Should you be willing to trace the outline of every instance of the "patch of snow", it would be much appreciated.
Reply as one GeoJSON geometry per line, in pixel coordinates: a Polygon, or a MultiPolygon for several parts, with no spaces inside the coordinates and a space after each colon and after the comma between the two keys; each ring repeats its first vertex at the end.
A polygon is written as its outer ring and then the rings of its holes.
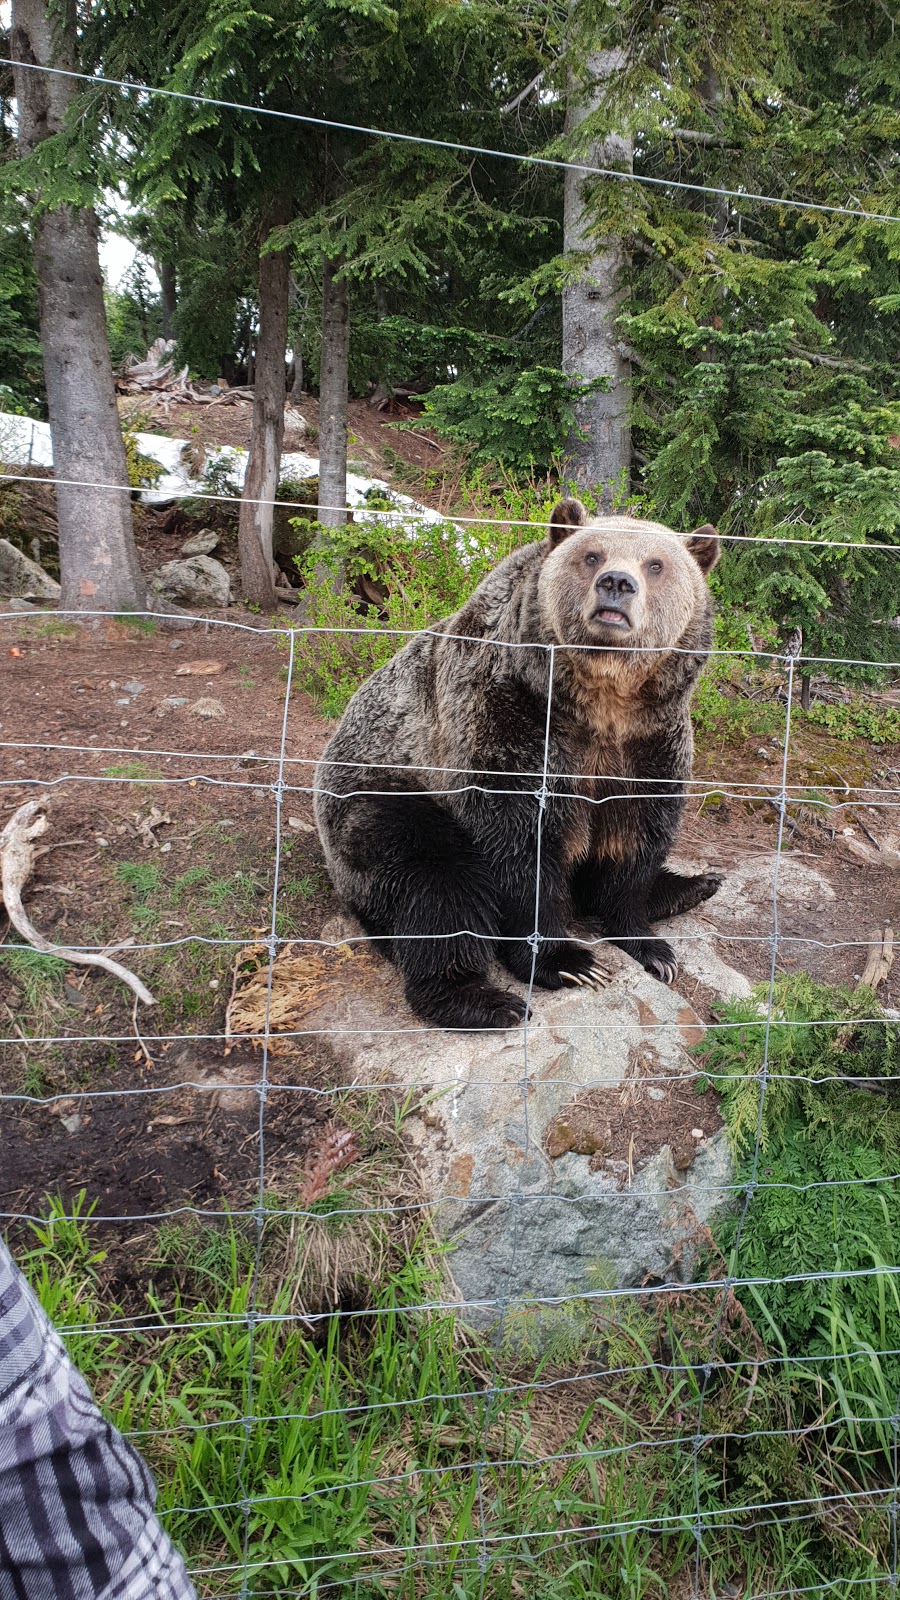
{"type": "MultiPolygon", "coordinates": [[[[140,490],[139,499],[146,506],[162,506],[180,498],[195,497],[220,498],[212,493],[204,480],[210,467],[228,478],[238,491],[242,487],[247,471],[248,451],[237,447],[214,447],[206,453],[199,477],[185,459],[186,440],[140,433],[135,436],[140,453],[165,468],[155,486],[140,490]]],[[[383,480],[351,472],[347,476],[347,505],[356,512],[364,512],[362,520],[401,520],[406,516],[427,524],[437,524],[448,520],[439,513],[394,490],[383,480]],[[389,497],[391,504],[388,511],[368,507],[366,497],[373,489],[389,497]]],[[[53,454],[49,423],[0,412],[0,463],[7,466],[53,467],[53,454]]],[[[288,452],[281,456],[280,479],[303,479],[319,475],[319,459],[301,452],[288,452]]],[[[472,547],[478,544],[471,536],[465,536],[472,547]]]]}

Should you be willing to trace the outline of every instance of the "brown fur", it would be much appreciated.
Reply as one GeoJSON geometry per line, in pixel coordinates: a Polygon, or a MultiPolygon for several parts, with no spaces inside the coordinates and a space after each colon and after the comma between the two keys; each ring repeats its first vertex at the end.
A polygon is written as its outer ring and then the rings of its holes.
{"type": "Polygon", "coordinates": [[[517,977],[533,970],[526,938],[534,923],[536,886],[542,939],[534,982],[553,988],[591,959],[568,935],[575,916],[595,915],[609,935],[661,977],[675,971],[670,948],[650,933],[648,917],[709,893],[662,870],[683,803],[683,785],[691,770],[690,696],[711,641],[712,612],[706,577],[719,554],[716,532],[707,526],[684,539],[658,524],[617,517],[588,520],[580,503],[569,499],[555,508],[545,541],[518,549],[481,583],[459,612],[412,641],[356,693],[316,772],[316,815],[336,888],[373,936],[388,940],[415,1009],[445,1025],[485,1025],[484,1017],[508,1018],[520,1005],[482,980],[494,936],[497,955],[517,977]],[[535,804],[546,771],[545,806],[535,804]]]}

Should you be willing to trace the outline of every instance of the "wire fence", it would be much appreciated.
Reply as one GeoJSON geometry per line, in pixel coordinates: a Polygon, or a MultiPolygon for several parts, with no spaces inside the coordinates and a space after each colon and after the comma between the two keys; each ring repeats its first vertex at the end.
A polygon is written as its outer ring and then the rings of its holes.
{"type": "MultiPolygon", "coordinates": [[[[240,1415],[196,1419],[175,1406],[163,1424],[128,1429],[137,1442],[188,1440],[219,1433],[231,1440],[236,1456],[237,1494],[225,1500],[200,1495],[195,1503],[168,1507],[165,1514],[184,1528],[195,1518],[213,1519],[240,1542],[240,1558],[195,1563],[194,1576],[200,1593],[214,1595],[313,1595],[328,1591],[458,1595],[562,1593],[542,1577],[541,1560],[553,1557],[554,1569],[602,1550],[612,1551],[609,1594],[622,1597],[664,1592],[664,1581],[629,1568],[631,1542],[638,1536],[682,1539],[679,1570],[691,1580],[676,1593],[697,1599],[740,1594],[743,1600],[774,1600],[783,1595],[896,1592],[898,1573],[896,1520],[900,1493],[897,1440],[900,1423],[900,1394],[878,1406],[841,1383],[840,1372],[862,1358],[885,1364],[900,1355],[900,1315],[892,1286],[900,1277],[900,1259],[846,1266],[837,1248],[834,1268],[766,1275],[742,1265],[742,1243],[755,1200],[768,1190],[806,1196],[832,1190],[838,1207],[841,1195],[862,1187],[882,1194],[900,1180],[900,1172],[874,1175],[841,1173],[814,1180],[772,1179],[766,1168],[764,1133],[768,1098],[787,1083],[839,1089],[860,1086],[851,1061],[846,1073],[784,1072],[773,1057],[773,1039],[784,1021],[776,1001],[779,963],[787,950],[802,959],[804,952],[867,952],[876,942],[874,937],[830,938],[821,924],[802,932],[783,929],[781,880],[792,804],[805,794],[804,782],[791,778],[790,759],[797,674],[831,662],[772,654],[771,666],[780,673],[785,719],[777,778],[756,782],[726,773],[714,780],[692,779],[683,786],[690,800],[721,795],[774,808],[777,816],[772,845],[769,925],[761,932],[738,928],[674,929],[666,935],[677,948],[701,943],[713,948],[717,940],[766,952],[765,998],[758,1017],[763,1030],[762,1062],[744,1075],[759,1091],[755,1123],[745,1172],[700,1182],[682,1173],[664,1187],[644,1186],[643,1199],[694,1207],[700,1201],[731,1202],[733,1217],[730,1247],[723,1257],[693,1255],[694,1269],[631,1282],[575,1283],[566,1293],[542,1292],[539,1280],[522,1285],[521,1264],[525,1226],[533,1230],[545,1207],[584,1209],[584,1192],[566,1193],[564,1185],[534,1192],[529,1175],[534,1160],[545,1162],[542,1127],[536,1112],[534,1051],[543,1003],[537,968],[541,942],[541,858],[547,809],[559,780],[580,775],[557,771],[552,757],[555,675],[561,646],[539,646],[547,652],[549,675],[543,735],[543,760],[538,770],[490,773],[489,791],[495,795],[532,796],[535,809],[535,870],[530,973],[522,988],[529,1010],[521,1026],[498,1034],[507,1047],[504,1070],[480,1074],[474,1060],[461,1077],[459,1057],[461,1029],[448,1033],[407,1016],[397,1020],[374,1016],[358,1023],[285,1028],[272,1015],[278,956],[289,946],[320,953],[365,943],[362,936],[351,933],[329,938],[286,929],[283,921],[285,808],[291,796],[313,797],[315,757],[292,751],[289,714],[295,687],[297,640],[318,630],[286,624],[246,630],[257,640],[279,641],[285,650],[284,693],[277,744],[266,753],[220,752],[133,743],[3,738],[0,748],[22,766],[0,778],[0,806],[6,791],[48,793],[61,786],[84,793],[83,808],[90,810],[90,785],[139,785],[161,791],[191,784],[218,793],[238,788],[266,800],[272,811],[275,841],[266,931],[248,928],[245,934],[222,936],[190,931],[170,939],[140,939],[127,947],[133,956],[206,946],[239,954],[262,943],[265,955],[265,1004],[256,1069],[228,1086],[256,1096],[254,1138],[258,1160],[255,1177],[243,1202],[235,1206],[183,1203],[121,1215],[96,1208],[91,1223],[142,1229],[187,1216],[214,1227],[226,1220],[248,1232],[252,1245],[247,1299],[233,1310],[219,1309],[214,1316],[177,1307],[69,1321],[65,1334],[109,1341],[112,1350],[125,1338],[143,1335],[155,1342],[180,1331],[242,1334],[243,1401],[240,1415]],[[409,1077],[380,1070],[334,1075],[331,1082],[272,1077],[273,1052],[286,1045],[352,1037],[355,1033],[365,1043],[420,1036],[425,1051],[419,1089],[456,1096],[462,1089],[518,1089],[520,1107],[518,1178],[512,1188],[485,1183],[477,1190],[480,1208],[502,1208],[502,1267],[497,1263],[496,1294],[461,1296],[449,1281],[440,1293],[380,1303],[377,1297],[361,1305],[330,1303],[313,1308],[269,1304],[265,1241],[279,1225],[291,1227],[322,1217],[315,1205],[285,1203],[270,1192],[269,1122],[266,1114],[273,1095],[306,1095],[332,1104],[356,1093],[375,1093],[401,1101],[411,1093],[409,1077]],[[483,1328],[479,1373],[468,1386],[429,1387],[424,1394],[392,1393],[389,1384],[357,1398],[274,1411],[260,1405],[260,1341],[267,1329],[299,1329],[326,1340],[337,1326],[342,1338],[384,1322],[418,1325],[424,1339],[428,1318],[437,1314],[472,1322],[483,1328]],[[285,1481],[273,1483],[272,1460],[263,1472],[259,1447],[283,1423],[326,1428],[336,1419],[352,1430],[364,1417],[383,1416],[390,1435],[407,1441],[423,1416],[439,1429],[452,1405],[466,1406],[477,1420],[474,1448],[457,1459],[430,1464],[414,1458],[411,1466],[389,1471],[389,1456],[378,1462],[378,1472],[335,1473],[334,1481],[304,1489],[294,1461],[281,1461],[285,1481]],[[542,1365],[527,1371],[509,1356],[508,1339],[512,1319],[525,1309],[603,1312],[613,1324],[627,1319],[629,1306],[643,1311],[666,1304],[703,1306],[703,1332],[689,1359],[679,1359],[679,1348],[661,1341],[652,1350],[633,1338],[630,1359],[581,1359],[577,1371],[549,1371],[542,1365]],[[762,1289],[814,1283],[824,1294],[829,1284],[875,1280],[885,1302],[884,1335],[878,1350],[852,1336],[844,1347],[794,1353],[765,1327],[747,1352],[736,1354],[731,1332],[737,1295],[750,1307],[762,1289]],[[793,1527],[850,1527],[842,1519],[857,1517],[852,1538],[872,1540],[872,1560],[868,1575],[766,1587],[741,1587],[714,1573],[709,1560],[716,1538],[730,1530],[748,1539],[756,1529],[768,1528],[781,1543],[793,1527]],[[539,1398],[590,1395],[597,1386],[641,1382],[690,1384],[677,1411],[660,1402],[660,1420],[636,1418],[632,1437],[605,1444],[570,1438],[563,1448],[535,1450],[503,1429],[502,1449],[497,1447],[497,1420],[510,1396],[522,1404],[526,1417],[539,1398]],[[844,1428],[891,1440],[864,1488],[847,1477],[840,1491],[829,1493],[812,1471],[789,1496],[747,1493],[728,1483],[724,1462],[736,1445],[751,1442],[757,1450],[809,1443],[828,1455],[838,1421],[844,1428]],[[367,1491],[400,1496],[428,1480],[465,1480],[472,1520],[460,1528],[420,1527],[412,1516],[410,1538],[360,1541],[323,1507],[367,1491]],[[822,1414],[779,1426],[740,1429],[720,1426],[711,1410],[712,1397],[729,1374],[745,1378],[751,1396],[762,1376],[781,1371],[788,1382],[807,1372],[819,1387],[822,1414]],[[532,1475],[551,1471],[563,1482],[568,1472],[588,1471],[597,1514],[576,1516],[566,1509],[553,1525],[518,1525],[516,1494],[531,1504],[521,1484],[532,1475]],[[271,1507],[286,1515],[309,1514],[311,1530],[301,1554],[291,1561],[280,1551],[269,1560],[259,1549],[259,1518],[271,1507]],[[687,1452],[688,1470],[682,1472],[680,1502],[675,1510],[658,1511],[643,1491],[649,1459],[671,1457],[673,1451],[687,1452]],[[86,768],[99,755],[163,758],[177,769],[162,776],[95,773],[86,768]],[[624,1480],[629,1515],[618,1514],[608,1485],[634,1463],[634,1477],[624,1480]],[[253,775],[239,778],[223,775],[221,765],[245,759],[253,775]],[[709,1478],[725,1474],[718,1505],[710,1505],[709,1478]],[[833,1393],[842,1395],[842,1408],[835,1405],[833,1393]],[[884,1523],[886,1535],[872,1531],[884,1523]],[[508,788],[495,786],[508,778],[508,788]]],[[[77,1050],[89,1045],[149,1050],[183,1041],[225,1046],[235,1042],[226,1030],[191,1032],[167,1027],[137,1031],[137,1008],[133,1030],[36,1031],[26,1035],[14,1027],[0,1042],[3,1054],[27,1049],[77,1050]]],[[[582,1002],[585,1016],[565,1021],[566,1036],[582,1037],[581,1052],[608,1053],[585,1073],[564,1069],[553,1079],[557,1089],[571,1090],[571,1100],[592,1091],[621,1088],[622,1063],[604,1066],[610,1048],[628,1053],[619,1015],[604,1015],[605,998],[593,995],[582,1002]]],[[[387,1197],[357,1205],[351,1189],[328,1210],[331,1221],[377,1216],[396,1226],[411,1218],[417,1227],[433,1222],[445,1234],[443,1212],[459,1216],[460,1191],[449,1181],[408,1198],[387,1197]]],[[[50,1105],[62,1099],[78,1104],[145,1096],[151,1105],[190,1090],[209,1090],[208,1081],[178,1071],[167,1080],[126,1087],[85,1084],[56,1093],[6,1089],[0,1096],[7,1109],[50,1105]]],[[[483,772],[455,767],[408,766],[385,770],[409,774],[409,789],[384,786],[395,799],[426,790],[438,797],[486,787],[483,772]]],[[[695,1088],[701,1079],[720,1087],[725,1078],[682,1048],[680,1068],[656,1069],[652,1055],[639,1068],[644,1089],[695,1088]]],[[[900,806],[898,786],[868,782],[853,792],[873,813],[885,816],[900,806]]],[[[598,1202],[621,1207],[623,1231],[631,1227],[634,1172],[621,1187],[597,1185],[598,1202]]],[[[634,1024],[638,1035],[650,1045],[677,1036],[682,1020],[650,1016],[634,1024]]],[[[817,801],[824,815],[843,812],[848,802],[846,783],[823,784],[817,801]]],[[[635,779],[632,792],[673,800],[672,790],[653,779],[635,779]]],[[[845,1017],[811,1018],[804,1026],[828,1033],[848,1025],[845,1017]]],[[[240,633],[242,624],[198,618],[209,629],[240,633]]],[[[41,1220],[34,1212],[0,1211],[6,1223],[41,1220]]],[[[3,948],[7,951],[29,948],[10,929],[3,948]]],[[[31,619],[14,613],[1,619],[8,626],[32,626],[31,619]]],[[[720,1022],[721,1032],[747,1029],[747,1020],[720,1022]]],[[[900,1079],[888,1075],[878,1080],[879,1091],[889,1091],[900,1079]]],[[[870,1017],[854,1017],[854,1027],[884,1019],[877,1009],[870,1017]]],[[[750,650],[718,653],[759,661],[750,650]]],[[[625,969],[613,975],[613,988],[628,981],[625,969]]],[[[56,948],[100,951],[101,945],[73,945],[56,948]]],[[[599,936],[585,941],[600,949],[611,941],[599,936]]],[[[613,794],[619,774],[605,775],[613,794]]],[[[731,1085],[742,1077],[729,1070],[731,1085]]],[[[453,935],[474,934],[461,927],[453,935]]],[[[496,1140],[507,1137],[498,1127],[496,1140]]]]}

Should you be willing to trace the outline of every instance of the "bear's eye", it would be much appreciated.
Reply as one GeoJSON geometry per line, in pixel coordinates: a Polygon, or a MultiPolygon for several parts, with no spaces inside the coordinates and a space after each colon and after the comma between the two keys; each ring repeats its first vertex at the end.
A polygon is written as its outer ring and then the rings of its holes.
{"type": "Polygon", "coordinates": [[[585,564],[592,568],[596,567],[601,562],[601,554],[597,552],[589,552],[584,556],[585,564]]]}
{"type": "Polygon", "coordinates": [[[663,570],[663,562],[659,560],[653,560],[647,564],[647,569],[650,574],[655,575],[659,575],[663,570]]]}

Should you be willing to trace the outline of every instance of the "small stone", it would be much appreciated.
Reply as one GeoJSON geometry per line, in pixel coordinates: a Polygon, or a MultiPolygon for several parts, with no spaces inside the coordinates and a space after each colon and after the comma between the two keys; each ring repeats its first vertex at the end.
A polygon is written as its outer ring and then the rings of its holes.
{"type": "Polygon", "coordinates": [[[130,696],[135,696],[144,691],[144,685],[137,680],[133,679],[124,683],[122,687],[130,696]]]}
{"type": "Polygon", "coordinates": [[[226,709],[220,700],[210,697],[202,697],[189,706],[190,714],[206,719],[223,719],[226,715],[226,709]]]}
{"type": "Polygon", "coordinates": [[[173,650],[184,648],[184,641],[180,639],[174,639],[169,642],[169,648],[173,650]]]}
{"type": "Polygon", "coordinates": [[[701,1139],[705,1137],[704,1129],[696,1127],[691,1130],[692,1137],[696,1139],[701,1139]]]}
{"type": "Polygon", "coordinates": [[[109,842],[105,837],[99,836],[95,836],[95,841],[98,846],[102,848],[109,848],[109,842]]]}
{"type": "Polygon", "coordinates": [[[161,704],[171,708],[175,708],[187,704],[187,696],[168,696],[163,699],[161,704]]]}
{"type": "Polygon", "coordinates": [[[130,704],[130,700],[127,696],[117,698],[115,704],[122,706],[127,706],[130,704]]]}
{"type": "Polygon", "coordinates": [[[8,602],[10,610],[16,612],[29,612],[37,609],[34,604],[16,596],[12,596],[8,602]]]}
{"type": "Polygon", "coordinates": [[[589,1130],[583,1130],[577,1134],[575,1141],[571,1146],[572,1152],[579,1155],[592,1156],[605,1152],[605,1142],[600,1136],[589,1130]]]}
{"type": "Polygon", "coordinates": [[[60,1117],[60,1122],[69,1134],[75,1134],[82,1128],[83,1119],[79,1114],[76,1113],[60,1117]]]}
{"type": "Polygon", "coordinates": [[[690,1141],[686,1139],[674,1142],[670,1147],[673,1165],[677,1171],[685,1171],[693,1164],[696,1154],[696,1146],[690,1141]]]}
{"type": "Polygon", "coordinates": [[[86,1004],[85,998],[79,990],[67,982],[64,987],[64,991],[65,997],[68,1003],[79,1008],[84,1008],[86,1004]]]}
{"type": "Polygon", "coordinates": [[[545,1135],[544,1144],[547,1155],[552,1159],[557,1159],[573,1149],[576,1136],[570,1124],[564,1121],[553,1122],[545,1135]]]}
{"type": "Polygon", "coordinates": [[[761,746],[756,752],[757,757],[765,762],[769,762],[772,758],[770,752],[761,746]]]}
{"type": "Polygon", "coordinates": [[[213,979],[209,981],[209,988],[212,990],[217,990],[220,985],[218,979],[213,979]]]}
{"type": "Polygon", "coordinates": [[[310,833],[314,833],[315,829],[313,825],[301,819],[294,817],[288,817],[288,825],[292,830],[310,833]]]}
{"type": "Polygon", "coordinates": [[[220,535],[211,529],[204,529],[186,540],[180,548],[181,554],[186,557],[209,555],[220,544],[220,535]]]}
{"type": "Polygon", "coordinates": [[[171,842],[166,842],[159,847],[159,854],[167,853],[171,852],[172,848],[171,842]]]}

